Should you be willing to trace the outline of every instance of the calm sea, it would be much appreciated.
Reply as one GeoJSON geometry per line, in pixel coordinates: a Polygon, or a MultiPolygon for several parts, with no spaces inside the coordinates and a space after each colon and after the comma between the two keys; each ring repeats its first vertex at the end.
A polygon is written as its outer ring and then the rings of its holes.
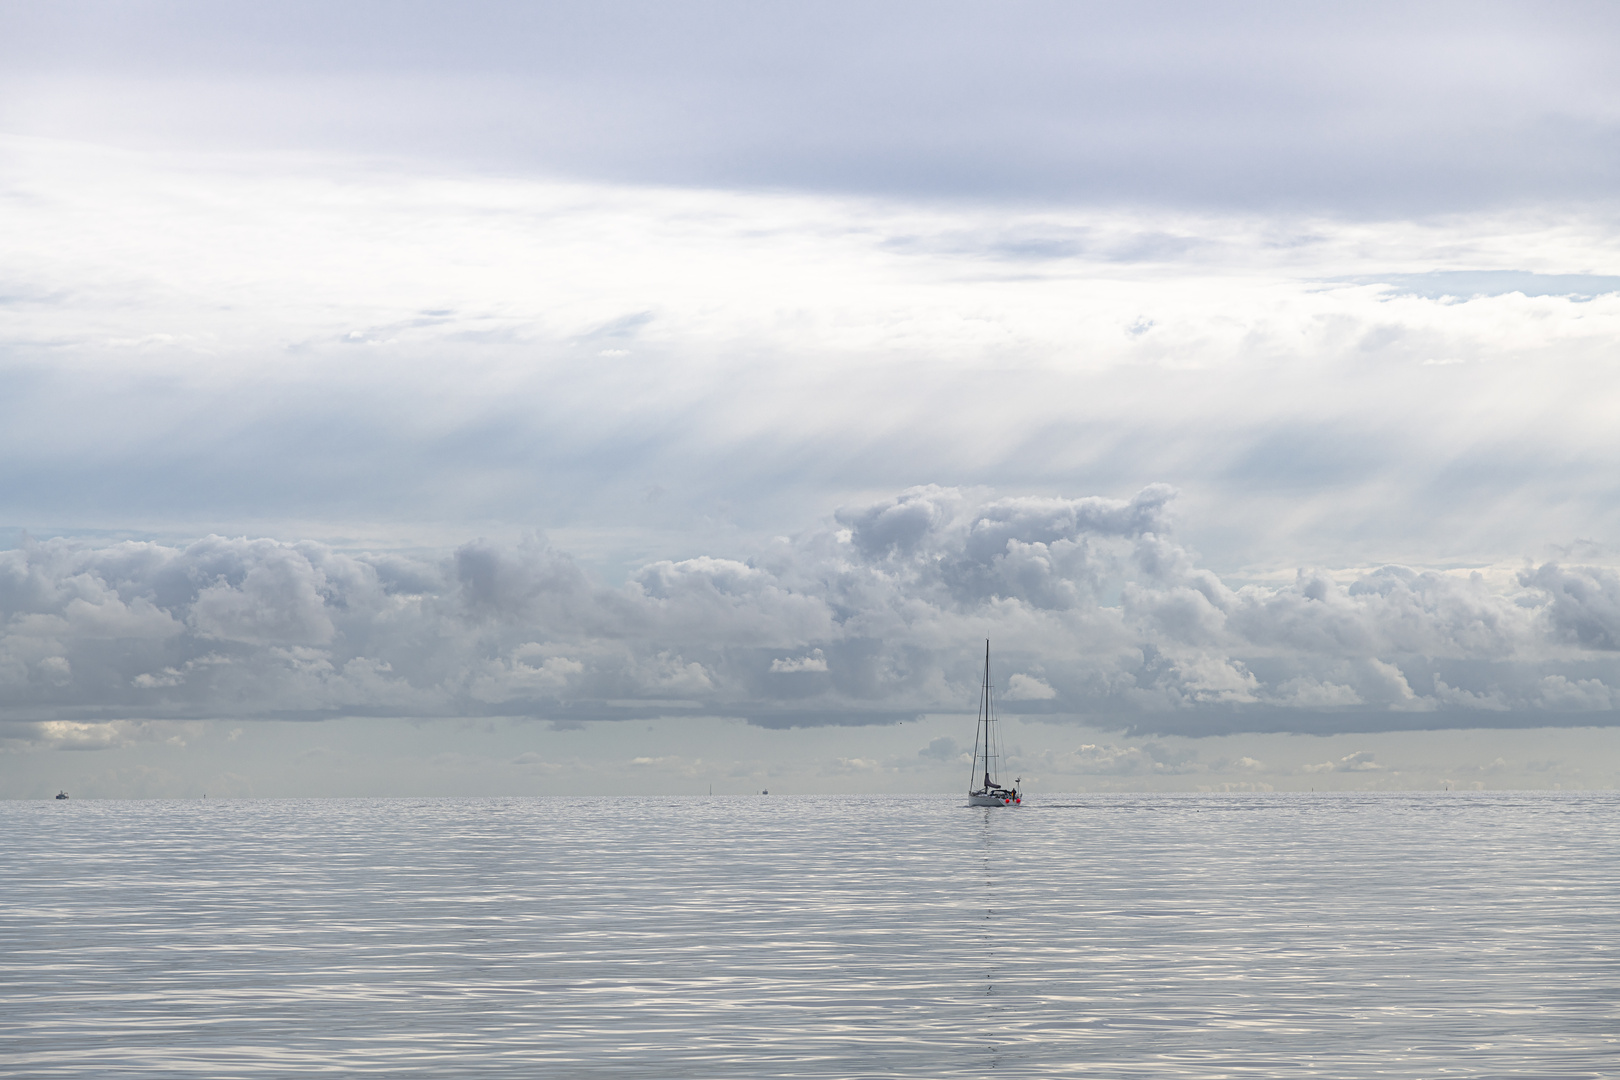
{"type": "Polygon", "coordinates": [[[0,802],[0,1072],[25,1077],[276,1077],[308,1074],[455,1077],[1335,1077],[1616,1077],[1620,1062],[1620,796],[1608,794],[1053,796],[1013,810],[972,810],[947,797],[0,802]]]}

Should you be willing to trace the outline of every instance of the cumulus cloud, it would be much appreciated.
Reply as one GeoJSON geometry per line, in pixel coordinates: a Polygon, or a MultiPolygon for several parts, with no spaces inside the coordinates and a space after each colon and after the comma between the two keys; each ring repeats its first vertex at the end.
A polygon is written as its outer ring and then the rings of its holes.
{"type": "Polygon", "coordinates": [[[1607,651],[1620,650],[1620,579],[1611,572],[1594,568],[1565,568],[1550,564],[1520,574],[1520,584],[1540,590],[1546,597],[1546,614],[1554,634],[1563,641],[1577,643],[1588,648],[1607,651]]]}
{"type": "Polygon", "coordinates": [[[777,673],[824,673],[828,671],[827,662],[820,649],[815,649],[808,655],[795,658],[779,658],[771,662],[770,671],[777,673]]]}
{"type": "Polygon", "coordinates": [[[1385,767],[1374,760],[1374,754],[1369,751],[1359,751],[1343,756],[1335,761],[1305,765],[1302,771],[1306,773],[1330,773],[1383,771],[1385,767]]]}
{"type": "Polygon", "coordinates": [[[1042,679],[1022,673],[1015,673],[1007,678],[1007,687],[1004,695],[1006,699],[1018,701],[1051,700],[1057,696],[1056,690],[1042,679]]]}
{"type": "Polygon", "coordinates": [[[174,746],[185,746],[188,736],[195,734],[197,725],[184,722],[123,720],[95,722],[56,720],[17,723],[0,720],[0,751],[57,750],[101,750],[128,746],[138,743],[162,742],[174,746]]]}
{"type": "MultiPolygon", "coordinates": [[[[1484,577],[1386,566],[1346,579],[1307,569],[1285,584],[1230,586],[1175,540],[1171,488],[1153,485],[1129,499],[1012,497],[928,485],[836,513],[829,521],[741,560],[706,556],[648,563],[617,588],[597,582],[566,554],[536,537],[515,546],[476,541],[436,557],[344,552],[314,543],[208,537],[184,547],[134,541],[99,546],[55,540],[0,553],[0,719],[13,725],[70,724],[11,730],[18,744],[111,745],[129,734],[96,724],[189,718],[319,716],[532,716],[558,723],[685,713],[742,717],[765,726],[889,722],[928,712],[972,710],[983,640],[993,641],[1003,710],[1146,732],[1312,731],[1616,721],[1613,687],[1620,684],[1620,576],[1605,568],[1540,565],[1495,588],[1484,577]]],[[[1182,768],[1151,750],[1089,746],[1061,765],[1066,771],[1182,768]]],[[[921,756],[948,761],[961,748],[935,742],[921,756]]]]}
{"type": "Polygon", "coordinates": [[[1300,676],[1277,683],[1270,699],[1277,704],[1314,709],[1361,705],[1365,702],[1352,687],[1340,683],[1326,682],[1312,676],[1300,676]]]}
{"type": "Polygon", "coordinates": [[[1614,695],[1611,689],[1598,679],[1571,679],[1561,675],[1549,675],[1540,680],[1539,687],[1539,702],[1549,708],[1570,710],[1576,712],[1607,711],[1614,708],[1614,695]]]}

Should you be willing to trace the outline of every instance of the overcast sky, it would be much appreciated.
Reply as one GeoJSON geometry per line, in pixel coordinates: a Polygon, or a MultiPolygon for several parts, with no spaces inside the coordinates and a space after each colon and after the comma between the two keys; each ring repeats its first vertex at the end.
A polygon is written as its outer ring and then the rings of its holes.
{"type": "Polygon", "coordinates": [[[952,790],[964,780],[982,642],[992,639],[1014,762],[1035,788],[1614,787],[1620,766],[1620,14],[1609,4],[418,4],[0,4],[0,784],[5,795],[122,795],[761,790],[952,790]]]}

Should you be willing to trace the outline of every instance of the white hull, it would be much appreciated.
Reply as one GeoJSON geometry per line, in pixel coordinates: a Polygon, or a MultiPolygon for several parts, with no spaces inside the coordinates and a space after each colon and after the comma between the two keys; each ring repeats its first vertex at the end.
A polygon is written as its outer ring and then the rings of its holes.
{"type": "Polygon", "coordinates": [[[975,793],[969,793],[969,806],[1002,806],[1015,805],[1015,796],[1004,797],[1000,796],[992,796],[975,793]]]}

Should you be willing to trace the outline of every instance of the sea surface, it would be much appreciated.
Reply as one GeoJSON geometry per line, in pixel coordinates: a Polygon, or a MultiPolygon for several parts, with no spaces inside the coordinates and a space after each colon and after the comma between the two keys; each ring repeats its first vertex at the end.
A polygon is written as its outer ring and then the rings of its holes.
{"type": "Polygon", "coordinates": [[[968,809],[955,797],[547,798],[0,802],[0,1074],[21,1077],[274,1077],[289,1076],[677,1078],[859,1077],[1332,1078],[1613,1077],[1620,1075],[1620,801],[1613,793],[1610,794],[1232,795],[1037,797],[1021,809],[968,809]]]}

